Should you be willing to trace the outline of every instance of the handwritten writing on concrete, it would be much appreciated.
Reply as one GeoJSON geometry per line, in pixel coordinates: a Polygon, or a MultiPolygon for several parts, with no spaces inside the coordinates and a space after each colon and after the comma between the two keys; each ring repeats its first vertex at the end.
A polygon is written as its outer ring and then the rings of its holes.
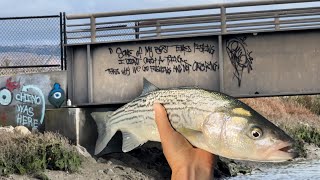
{"type": "Polygon", "coordinates": [[[182,44],[174,45],[165,45],[145,46],[141,46],[134,49],[130,49],[121,47],[111,48],[108,49],[110,54],[117,57],[117,66],[113,67],[107,67],[105,70],[106,73],[110,75],[117,75],[130,76],[134,74],[146,72],[168,74],[179,73],[202,72],[217,71],[219,67],[218,63],[216,59],[212,58],[215,52],[215,46],[210,44],[200,43],[194,43],[191,45],[186,45],[182,44]],[[201,60],[201,57],[194,55],[205,55],[205,58],[209,56],[208,60],[201,60]]]}

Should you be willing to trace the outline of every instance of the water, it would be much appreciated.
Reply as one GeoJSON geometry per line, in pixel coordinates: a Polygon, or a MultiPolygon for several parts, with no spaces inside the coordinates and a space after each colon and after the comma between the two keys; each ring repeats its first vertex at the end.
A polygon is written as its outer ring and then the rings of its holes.
{"type": "Polygon", "coordinates": [[[252,175],[244,175],[231,178],[228,179],[230,180],[246,180],[251,179],[258,180],[262,179],[273,180],[296,180],[300,179],[309,180],[320,180],[320,159],[317,160],[303,161],[290,164],[283,166],[276,167],[263,169],[260,171],[253,172],[252,175]]]}

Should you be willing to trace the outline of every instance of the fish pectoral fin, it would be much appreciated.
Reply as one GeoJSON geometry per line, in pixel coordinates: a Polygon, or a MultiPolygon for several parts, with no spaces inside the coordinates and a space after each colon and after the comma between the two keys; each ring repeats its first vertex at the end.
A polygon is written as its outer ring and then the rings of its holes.
{"type": "Polygon", "coordinates": [[[142,139],[140,139],[135,135],[129,132],[123,131],[122,134],[123,139],[122,150],[124,152],[128,152],[141,145],[145,143],[146,141],[142,139]]]}
{"type": "Polygon", "coordinates": [[[202,131],[198,130],[191,129],[187,128],[179,128],[181,129],[176,129],[177,131],[186,136],[190,136],[195,135],[202,134],[202,131]]]}
{"type": "Polygon", "coordinates": [[[204,142],[200,141],[202,142],[198,141],[203,139],[203,135],[202,131],[186,128],[180,128],[182,129],[177,129],[177,131],[183,135],[189,142],[190,143],[194,146],[196,146],[200,144],[202,145],[201,147],[203,148],[204,147],[202,143],[204,142]]]}

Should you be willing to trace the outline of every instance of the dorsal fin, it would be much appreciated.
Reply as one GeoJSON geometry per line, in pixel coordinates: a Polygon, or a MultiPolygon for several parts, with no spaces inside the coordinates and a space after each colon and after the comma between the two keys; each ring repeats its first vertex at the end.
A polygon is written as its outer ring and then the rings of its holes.
{"type": "Polygon", "coordinates": [[[142,95],[144,95],[150,92],[154,91],[159,90],[159,88],[150,82],[145,78],[143,78],[143,90],[141,94],[142,95]]]}

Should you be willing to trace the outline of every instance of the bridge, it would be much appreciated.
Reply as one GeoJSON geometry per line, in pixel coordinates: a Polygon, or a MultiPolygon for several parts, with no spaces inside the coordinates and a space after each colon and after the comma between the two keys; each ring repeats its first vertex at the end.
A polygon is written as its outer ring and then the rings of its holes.
{"type": "Polygon", "coordinates": [[[277,0],[279,1],[265,1],[230,3],[161,9],[136,10],[130,11],[71,15],[67,15],[67,56],[70,69],[68,76],[74,83],[68,82],[69,96],[74,104],[102,104],[108,102],[126,102],[140,94],[142,78],[146,77],[155,84],[164,88],[182,86],[196,86],[225,93],[237,97],[273,96],[299,94],[319,94],[319,45],[318,40],[320,7],[298,7],[303,5],[295,2],[311,2],[307,1],[277,0]],[[266,5],[283,5],[268,10],[266,5]],[[87,20],[88,23],[78,22],[87,20]]]}
{"type": "Polygon", "coordinates": [[[86,147],[92,152],[97,134],[95,124],[90,116],[90,112],[113,110],[136,97],[142,92],[142,81],[144,77],[162,89],[183,86],[197,86],[205,89],[219,91],[237,97],[252,97],[315,94],[319,94],[320,44],[319,30],[320,26],[320,1],[302,0],[285,0],[269,1],[263,0],[257,1],[225,3],[196,6],[100,13],[67,15],[65,29],[66,71],[42,74],[22,75],[15,78],[33,84],[18,91],[18,80],[6,79],[7,94],[13,94],[9,106],[12,101],[31,103],[30,107],[20,107],[19,114],[20,122],[34,122],[27,117],[42,115],[36,120],[39,125],[43,120],[47,130],[57,130],[74,141],[86,147]],[[67,99],[71,101],[71,106],[66,106],[67,99]],[[42,110],[47,109],[43,118],[42,110]],[[27,112],[26,119],[21,115],[27,112]],[[38,93],[39,89],[43,92],[38,93]]]}

